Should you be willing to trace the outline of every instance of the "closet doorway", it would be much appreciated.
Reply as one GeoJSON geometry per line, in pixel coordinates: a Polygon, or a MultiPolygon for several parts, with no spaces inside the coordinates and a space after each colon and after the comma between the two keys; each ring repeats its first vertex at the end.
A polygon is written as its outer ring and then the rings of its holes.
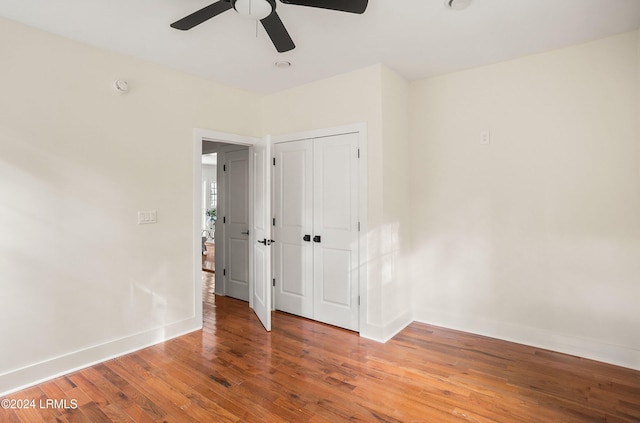
{"type": "Polygon", "coordinates": [[[273,255],[274,305],[276,309],[355,331],[359,331],[359,203],[359,162],[358,133],[344,134],[283,142],[274,144],[273,203],[274,243],[273,255]]]}

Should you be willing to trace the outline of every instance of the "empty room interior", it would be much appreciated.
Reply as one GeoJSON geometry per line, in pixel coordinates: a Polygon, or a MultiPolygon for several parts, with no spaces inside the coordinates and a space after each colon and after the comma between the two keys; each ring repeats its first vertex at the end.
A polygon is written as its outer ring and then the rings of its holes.
{"type": "Polygon", "coordinates": [[[0,4],[0,75],[5,84],[0,97],[0,422],[337,422],[341,421],[384,422],[640,422],[640,2],[636,0],[234,0],[84,1],[4,0],[0,4]]]}

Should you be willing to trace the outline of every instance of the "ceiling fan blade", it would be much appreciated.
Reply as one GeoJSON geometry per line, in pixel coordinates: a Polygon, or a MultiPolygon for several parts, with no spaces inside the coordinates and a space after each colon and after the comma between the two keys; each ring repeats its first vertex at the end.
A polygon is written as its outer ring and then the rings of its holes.
{"type": "Polygon", "coordinates": [[[275,11],[267,17],[261,20],[262,25],[272,41],[278,52],[282,53],[294,49],[295,45],[281,20],[275,11]]]}
{"type": "Polygon", "coordinates": [[[339,11],[353,13],[362,14],[366,9],[368,4],[368,0],[280,0],[282,3],[296,5],[306,6],[339,11]]]}
{"type": "Polygon", "coordinates": [[[232,8],[230,0],[220,0],[193,13],[169,25],[173,28],[181,30],[188,30],[216,16],[221,13],[226,11],[232,8]]]}

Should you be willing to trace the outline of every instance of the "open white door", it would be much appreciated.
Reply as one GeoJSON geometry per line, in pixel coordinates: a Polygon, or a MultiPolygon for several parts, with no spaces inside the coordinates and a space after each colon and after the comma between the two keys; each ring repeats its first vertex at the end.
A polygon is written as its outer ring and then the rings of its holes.
{"type": "Polygon", "coordinates": [[[266,136],[253,146],[253,213],[252,233],[250,238],[253,260],[252,266],[254,286],[251,301],[253,309],[267,331],[271,331],[271,216],[271,170],[270,166],[271,158],[271,144],[270,137],[266,136]]]}

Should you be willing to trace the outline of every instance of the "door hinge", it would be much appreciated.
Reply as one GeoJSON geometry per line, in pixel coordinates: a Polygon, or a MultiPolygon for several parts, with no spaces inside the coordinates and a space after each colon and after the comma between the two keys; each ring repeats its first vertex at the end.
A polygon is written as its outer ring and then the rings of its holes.
{"type": "Polygon", "coordinates": [[[277,165],[276,164],[276,159],[274,156],[272,159],[273,166],[277,165]]]}
{"type": "Polygon", "coordinates": [[[357,224],[357,231],[360,232],[361,230],[361,224],[359,221],[357,224]]]}
{"type": "Polygon", "coordinates": [[[272,218],[272,226],[276,226],[276,218],[274,218],[276,217],[272,218]]]}
{"type": "Polygon", "coordinates": [[[223,167],[223,172],[226,172],[226,164],[224,164],[223,167]]]}
{"type": "Polygon", "coordinates": [[[223,216],[223,223],[226,223],[226,216],[223,216]]]}
{"type": "Polygon", "coordinates": [[[226,276],[226,269],[223,269],[223,275],[226,276]]]}
{"type": "Polygon", "coordinates": [[[272,286],[275,287],[276,285],[276,280],[274,277],[272,280],[272,286]]]}
{"type": "Polygon", "coordinates": [[[358,297],[358,306],[362,305],[361,304],[361,300],[359,295],[358,297]]]}
{"type": "Polygon", "coordinates": [[[358,147],[357,152],[357,158],[360,158],[360,150],[358,147]]]}

